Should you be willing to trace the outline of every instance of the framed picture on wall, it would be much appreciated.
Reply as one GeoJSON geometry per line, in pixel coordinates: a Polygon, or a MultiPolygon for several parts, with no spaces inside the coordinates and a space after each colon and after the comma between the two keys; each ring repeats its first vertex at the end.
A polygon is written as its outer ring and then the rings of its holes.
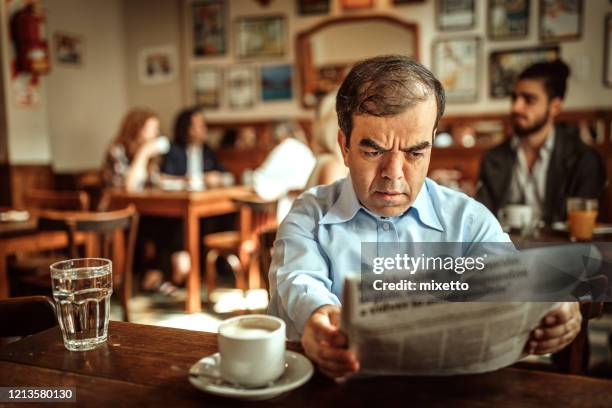
{"type": "Polygon", "coordinates": [[[306,15],[325,14],[329,13],[330,9],[330,0],[297,0],[297,7],[299,15],[306,15]]]}
{"type": "Polygon", "coordinates": [[[541,40],[546,41],[570,40],[579,39],[582,33],[583,8],[583,4],[582,0],[540,0],[540,21],[539,28],[541,40]]]}
{"type": "Polygon", "coordinates": [[[285,24],[283,16],[263,16],[259,17],[238,18],[236,21],[236,50],[238,58],[275,57],[283,56],[285,52],[285,24]]]}
{"type": "Polygon", "coordinates": [[[529,29],[529,0],[488,0],[488,35],[491,40],[510,39],[517,39],[527,37],[529,29]]]}
{"type": "Polygon", "coordinates": [[[167,45],[163,46],[141,48],[138,54],[138,63],[139,79],[142,84],[151,85],[161,84],[173,81],[177,76],[178,61],[176,48],[172,45],[167,45]]]}
{"type": "Polygon", "coordinates": [[[612,13],[608,13],[605,18],[605,28],[604,33],[605,37],[604,44],[605,49],[604,52],[604,84],[608,87],[612,87],[612,13]]]}
{"type": "Polygon", "coordinates": [[[434,73],[444,86],[447,102],[473,102],[477,100],[478,94],[478,73],[480,49],[480,40],[476,37],[442,39],[434,42],[432,53],[434,73]]]}
{"type": "Polygon", "coordinates": [[[530,65],[537,62],[548,61],[553,61],[560,58],[560,50],[559,46],[544,46],[538,47],[491,52],[489,59],[490,79],[490,96],[493,98],[503,98],[510,95],[516,79],[521,72],[530,65]]]}
{"type": "Polygon", "coordinates": [[[261,78],[261,98],[263,102],[267,101],[288,100],[292,99],[293,91],[292,70],[292,66],[288,64],[279,65],[262,66],[260,70],[261,78]]]}
{"type": "Polygon", "coordinates": [[[438,30],[445,31],[470,29],[475,26],[476,17],[475,16],[475,4],[474,0],[436,0],[436,19],[438,30]]]}
{"type": "Polygon", "coordinates": [[[372,8],[374,1],[375,0],[341,0],[341,5],[344,10],[359,9],[365,9],[372,8]]]}
{"type": "Polygon", "coordinates": [[[222,71],[219,67],[209,66],[195,67],[192,73],[192,77],[194,104],[200,106],[205,109],[217,109],[221,106],[222,80],[222,71]]]}
{"type": "Polygon", "coordinates": [[[78,35],[61,32],[56,32],[54,36],[54,48],[56,60],[60,63],[63,64],[76,67],[82,66],[84,62],[84,54],[85,48],[83,38],[78,35]]]}
{"type": "Polygon", "coordinates": [[[226,74],[226,86],[228,103],[230,108],[235,109],[245,109],[253,107],[256,101],[256,89],[257,85],[255,68],[250,65],[237,65],[228,67],[226,74]]]}
{"type": "Polygon", "coordinates": [[[192,40],[193,52],[194,57],[216,56],[225,54],[226,50],[226,2],[223,0],[195,0],[191,6],[193,38],[192,40]]]}

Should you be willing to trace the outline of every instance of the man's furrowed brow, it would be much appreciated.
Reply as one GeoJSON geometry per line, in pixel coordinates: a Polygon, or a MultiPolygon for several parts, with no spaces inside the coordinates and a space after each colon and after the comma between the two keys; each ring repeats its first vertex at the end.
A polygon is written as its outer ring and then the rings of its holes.
{"type": "Polygon", "coordinates": [[[402,151],[407,153],[414,152],[426,149],[430,147],[431,147],[431,143],[428,141],[424,141],[422,142],[417,144],[413,146],[403,149],[401,149],[402,151]]]}
{"type": "Polygon", "coordinates": [[[388,150],[386,149],[375,142],[371,139],[367,138],[360,140],[359,145],[362,147],[366,147],[374,149],[378,151],[384,151],[388,150]]]}

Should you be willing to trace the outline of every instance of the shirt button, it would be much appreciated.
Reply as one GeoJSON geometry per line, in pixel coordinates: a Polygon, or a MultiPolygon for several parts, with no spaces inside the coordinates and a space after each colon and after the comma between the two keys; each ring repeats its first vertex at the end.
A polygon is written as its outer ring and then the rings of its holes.
{"type": "Polygon", "coordinates": [[[388,223],[383,223],[382,228],[383,226],[383,230],[388,231],[390,227],[388,223]]]}

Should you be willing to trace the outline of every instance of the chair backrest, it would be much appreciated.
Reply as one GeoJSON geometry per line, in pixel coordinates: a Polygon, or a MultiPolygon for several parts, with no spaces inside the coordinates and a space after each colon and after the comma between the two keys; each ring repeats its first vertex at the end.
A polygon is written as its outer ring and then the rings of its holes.
{"type": "Polygon", "coordinates": [[[90,202],[89,197],[86,192],[82,191],[43,190],[30,190],[25,192],[24,196],[24,200],[28,208],[40,210],[62,210],[85,211],[89,210],[90,206],[90,202]]]}
{"type": "Polygon", "coordinates": [[[235,200],[240,205],[240,234],[242,242],[249,240],[257,239],[260,233],[267,229],[276,227],[277,223],[276,213],[278,204],[278,200],[264,200],[257,197],[253,197],[248,199],[244,198],[235,200]]]}
{"type": "Polygon", "coordinates": [[[55,307],[51,299],[45,296],[28,296],[3,299],[0,300],[0,337],[14,337],[31,335],[55,326],[57,323],[55,307]]]}
{"type": "Polygon", "coordinates": [[[70,256],[74,258],[78,258],[78,249],[76,243],[76,233],[90,233],[98,250],[92,255],[111,259],[113,263],[113,276],[122,278],[122,290],[121,295],[124,302],[124,318],[128,321],[127,300],[131,296],[133,258],[138,226],[138,214],[131,204],[128,208],[118,210],[102,212],[56,211],[43,211],[39,214],[38,225],[39,230],[62,230],[68,232],[68,237],[70,256]]]}

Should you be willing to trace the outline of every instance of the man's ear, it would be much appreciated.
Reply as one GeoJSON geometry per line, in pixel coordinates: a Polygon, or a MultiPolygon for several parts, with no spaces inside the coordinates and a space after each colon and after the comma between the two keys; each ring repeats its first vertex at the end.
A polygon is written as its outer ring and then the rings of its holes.
{"type": "Polygon", "coordinates": [[[340,129],[338,130],[337,139],[343,158],[344,163],[348,168],[348,153],[349,147],[347,144],[347,140],[342,130],[340,129]]]}
{"type": "Polygon", "coordinates": [[[561,112],[562,102],[561,98],[557,97],[555,97],[550,101],[549,106],[550,113],[552,117],[553,118],[554,118],[561,112]]]}

